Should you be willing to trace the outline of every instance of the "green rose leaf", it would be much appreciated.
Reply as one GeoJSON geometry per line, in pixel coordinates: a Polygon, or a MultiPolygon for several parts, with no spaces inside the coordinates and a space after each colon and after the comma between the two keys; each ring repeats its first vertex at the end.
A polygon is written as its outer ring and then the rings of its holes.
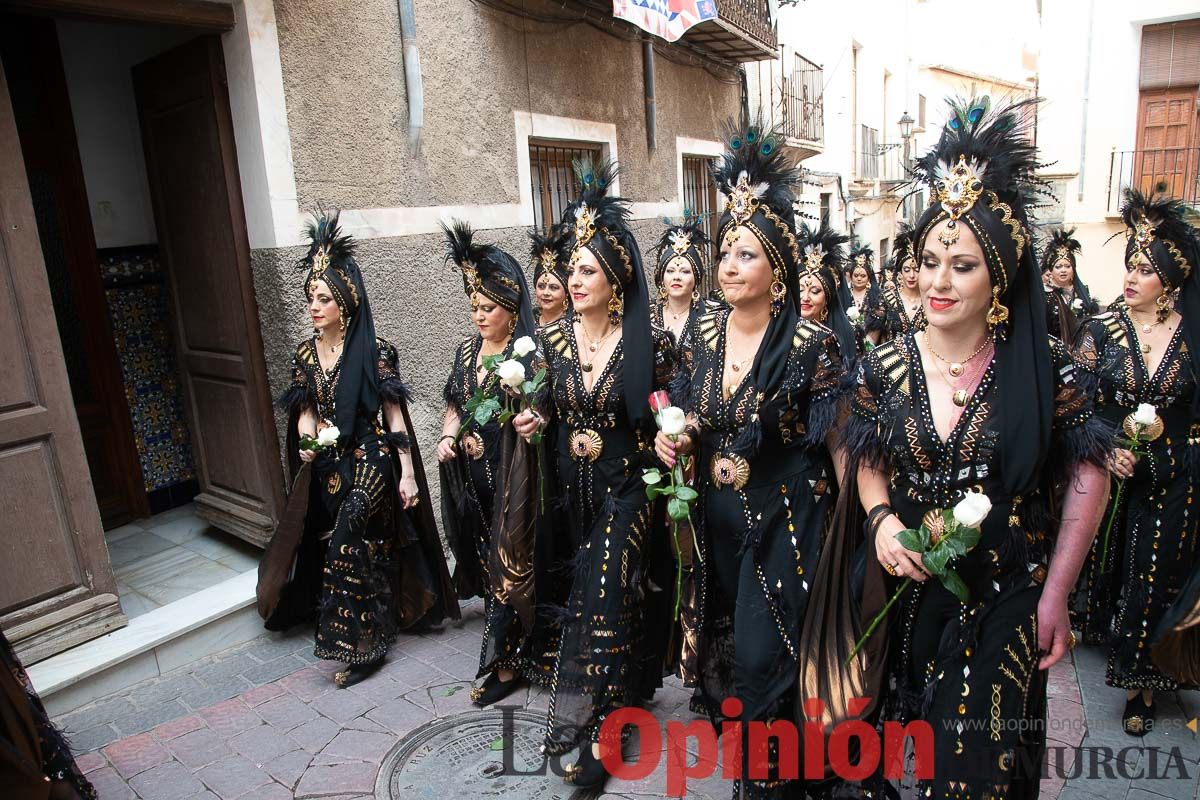
{"type": "Polygon", "coordinates": [[[919,531],[912,529],[905,529],[896,534],[897,541],[904,547],[909,550],[916,552],[924,552],[927,540],[923,537],[919,531]]]}
{"type": "Polygon", "coordinates": [[[938,546],[929,551],[924,554],[922,561],[927,572],[935,576],[941,577],[945,573],[947,565],[952,555],[946,547],[938,546]]]}
{"type": "Polygon", "coordinates": [[[969,591],[966,585],[957,574],[952,570],[947,570],[938,577],[942,584],[958,598],[961,602],[965,603],[969,602],[969,591]]]}
{"type": "Polygon", "coordinates": [[[656,469],[651,469],[643,472],[642,478],[645,484],[659,484],[662,480],[662,474],[656,469]]]}
{"type": "Polygon", "coordinates": [[[682,500],[673,497],[668,503],[668,515],[674,520],[679,521],[688,518],[688,504],[682,500]]]}
{"type": "Polygon", "coordinates": [[[679,486],[674,495],[681,500],[690,502],[698,498],[698,493],[693,488],[686,486],[679,486]]]}

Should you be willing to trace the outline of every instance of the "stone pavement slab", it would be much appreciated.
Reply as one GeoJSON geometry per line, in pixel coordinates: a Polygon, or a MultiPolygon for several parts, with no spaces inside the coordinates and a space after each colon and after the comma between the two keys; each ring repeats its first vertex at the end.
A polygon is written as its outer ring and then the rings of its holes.
{"type": "MultiPolygon", "coordinates": [[[[464,604],[464,621],[435,632],[399,638],[384,668],[358,686],[339,690],[331,681],[338,664],[313,660],[310,636],[272,634],[101,700],[58,720],[71,734],[81,764],[105,800],[267,800],[325,798],[352,800],[374,797],[380,766],[404,736],[425,725],[474,709],[468,693],[476,668],[483,620],[480,602],[464,604]],[[192,706],[186,698],[236,687],[236,691],[204,706],[192,706]]],[[[1124,693],[1104,685],[1104,652],[1080,646],[1070,659],[1052,669],[1048,680],[1050,756],[1041,795],[1048,800],[1196,800],[1200,776],[1200,740],[1186,725],[1200,710],[1200,696],[1186,691],[1162,696],[1158,728],[1140,741],[1127,736],[1119,728],[1124,693]]],[[[665,751],[652,773],[637,781],[610,781],[604,799],[664,797],[668,758],[665,751]]],[[[669,678],[648,709],[661,720],[691,721],[689,689],[669,678]]],[[[688,781],[688,797],[722,799],[730,796],[730,783],[716,773],[688,781]]],[[[544,716],[550,692],[533,686],[513,694],[505,703],[544,716]]],[[[688,764],[696,764],[699,754],[690,742],[688,764]]],[[[454,785],[453,768],[447,767],[447,786],[454,785]]]]}

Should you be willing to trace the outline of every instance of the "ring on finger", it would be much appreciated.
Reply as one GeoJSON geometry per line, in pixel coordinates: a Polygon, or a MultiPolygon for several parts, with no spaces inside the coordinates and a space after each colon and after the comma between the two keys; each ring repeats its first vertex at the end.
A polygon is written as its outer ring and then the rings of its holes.
{"type": "Polygon", "coordinates": [[[897,563],[887,564],[883,565],[884,570],[890,575],[897,576],[897,572],[898,562],[897,563]]]}

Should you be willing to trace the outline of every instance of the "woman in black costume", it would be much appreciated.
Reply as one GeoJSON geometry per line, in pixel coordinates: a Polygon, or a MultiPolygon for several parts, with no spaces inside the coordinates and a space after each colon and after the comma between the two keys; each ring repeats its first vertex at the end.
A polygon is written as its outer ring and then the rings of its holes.
{"type": "MultiPolygon", "coordinates": [[[[1097,411],[1125,436],[1137,432],[1137,415],[1142,404],[1153,406],[1153,414],[1143,409],[1148,424],[1142,439],[1152,439],[1137,453],[1114,447],[1108,465],[1114,478],[1125,481],[1107,548],[1101,535],[1093,546],[1075,603],[1085,642],[1109,647],[1106,683],[1128,691],[1122,726],[1129,735],[1142,736],[1151,729],[1155,715],[1153,692],[1179,689],[1179,672],[1152,659],[1149,643],[1169,607],[1175,603],[1197,562],[1197,518],[1193,506],[1200,462],[1197,441],[1200,430],[1196,378],[1200,360],[1200,292],[1195,271],[1200,265],[1200,239],[1176,201],[1149,199],[1131,190],[1122,213],[1128,229],[1126,248],[1125,307],[1085,320],[1074,342],[1076,361],[1095,379],[1097,411]]],[[[1188,609],[1194,605],[1194,597],[1183,599],[1188,609]]]]}
{"type": "Polygon", "coordinates": [[[701,278],[710,262],[711,243],[698,219],[692,219],[681,225],[668,226],[663,233],[656,250],[657,266],[654,275],[654,282],[657,289],[657,301],[651,307],[652,324],[671,333],[677,346],[683,348],[690,344],[696,321],[706,308],[707,303],[701,298],[698,287],[701,278]]]}
{"type": "MultiPolygon", "coordinates": [[[[717,275],[729,306],[704,314],[684,363],[690,363],[690,387],[677,386],[695,425],[675,442],[660,432],[655,450],[669,466],[681,455],[696,456],[699,496],[694,516],[706,565],[700,598],[699,666],[702,697],[741,700],[743,723],[790,715],[797,693],[795,654],[814,570],[831,510],[835,477],[828,449],[845,369],[837,335],[824,324],[801,317],[799,277],[837,270],[836,263],[825,263],[821,240],[811,242],[812,270],[805,269],[791,195],[800,175],[779,150],[781,135],[745,120],[731,138],[715,175],[727,202],[719,226],[720,254],[717,275]]],[[[766,775],[736,782],[734,797],[787,797],[797,788],[778,774],[778,754],[772,749],[766,775]]],[[[844,239],[826,231],[823,246],[838,247],[844,239]]]]}
{"type": "Polygon", "coordinates": [[[667,633],[648,630],[645,571],[649,566],[643,552],[657,552],[653,538],[659,506],[647,500],[641,472],[654,461],[650,449],[655,423],[647,402],[652,391],[665,388],[675,373],[675,350],[668,334],[651,326],[648,291],[639,249],[628,225],[628,201],[606,195],[615,172],[613,165],[574,164],[583,192],[563,213],[570,227],[568,287],[575,314],[541,330],[539,336],[550,396],[539,410],[524,412],[512,420],[515,430],[528,441],[539,431],[552,433],[557,449],[557,473],[572,533],[578,537],[573,582],[565,612],[548,716],[545,750],[553,756],[580,747],[579,760],[567,770],[566,780],[582,788],[599,788],[607,777],[599,758],[599,730],[607,714],[617,707],[638,703],[662,679],[662,666],[644,655],[655,650],[653,637],[667,633]]]}
{"type": "Polygon", "coordinates": [[[395,346],[376,335],[372,313],[351,237],[340,234],[337,213],[324,214],[308,226],[309,252],[300,263],[315,335],[297,345],[291,385],[279,402],[289,412],[287,451],[294,483],[287,508],[259,567],[258,604],[269,629],[280,630],[317,614],[315,656],[349,665],[334,676],[339,687],[358,683],[381,666],[390,645],[401,629],[426,627],[459,614],[437,530],[407,408],[409,392],[399,376],[395,346]],[[302,436],[331,442],[320,449],[301,449],[302,436]]]}
{"type": "Polygon", "coordinates": [[[859,337],[858,354],[860,355],[881,342],[885,331],[887,315],[877,277],[873,267],[874,253],[871,247],[866,245],[856,245],[850,250],[849,267],[849,282],[841,288],[842,302],[848,316],[856,328],[859,337]]]}
{"type": "Polygon", "coordinates": [[[531,257],[534,266],[533,285],[536,301],[535,309],[538,327],[551,324],[569,312],[571,305],[566,289],[566,256],[563,251],[567,231],[565,225],[553,225],[548,233],[543,233],[536,228],[530,231],[531,257]]]}
{"type": "Polygon", "coordinates": [[[503,559],[510,541],[494,534],[497,499],[506,495],[501,474],[503,429],[494,413],[481,426],[468,406],[473,397],[490,399],[502,404],[508,399],[497,368],[489,369],[484,360],[490,357],[505,361],[514,358],[529,366],[536,331],[528,287],[518,262],[496,246],[478,244],[468,224],[457,222],[444,228],[448,260],[461,270],[464,288],[478,331],[465,339],[456,351],[444,392],[446,408],[438,451],[442,485],[443,523],[456,558],[455,582],[460,599],[475,596],[485,598],[485,622],[478,675],[484,682],[472,689],[472,701],[482,707],[497,702],[517,690],[521,677],[541,682],[548,671],[543,649],[532,645],[516,621],[503,559]]]}
{"type": "Polygon", "coordinates": [[[893,240],[891,270],[894,280],[883,291],[883,299],[886,310],[885,338],[889,340],[917,330],[921,327],[921,299],[918,281],[920,267],[913,249],[913,232],[910,226],[901,223],[893,240]]]}
{"type": "Polygon", "coordinates": [[[1099,312],[1099,304],[1093,300],[1087,287],[1080,279],[1077,268],[1081,245],[1074,237],[1075,229],[1056,228],[1052,232],[1043,252],[1042,263],[1043,281],[1045,285],[1048,314],[1047,322],[1050,333],[1070,345],[1081,322],[1086,318],[1099,312]]]}
{"type": "Polygon", "coordinates": [[[824,555],[803,642],[801,680],[826,703],[828,725],[853,717],[929,721],[933,736],[933,776],[918,787],[922,797],[977,799],[1037,797],[1045,732],[1045,671],[1073,645],[1066,603],[1098,524],[1108,488],[1102,466],[1109,438],[1064,346],[1046,333],[1044,302],[1026,209],[1037,183],[1035,151],[1025,129],[1027,101],[992,112],[986,98],[953,108],[937,146],[917,162],[917,178],[929,185],[933,201],[914,227],[927,329],[893,339],[864,358],[843,439],[856,479],[824,555]],[[922,554],[901,546],[897,533],[936,523],[973,488],[991,500],[978,545],[949,563],[969,592],[966,603],[926,572],[922,554]],[[908,578],[913,580],[858,656],[849,660],[852,645],[891,594],[908,578]],[[866,530],[866,562],[851,572],[853,549],[866,530]],[[1051,509],[1053,495],[1065,485],[1065,500],[1051,509]],[[865,709],[853,707],[855,696],[874,699],[865,709]]]}

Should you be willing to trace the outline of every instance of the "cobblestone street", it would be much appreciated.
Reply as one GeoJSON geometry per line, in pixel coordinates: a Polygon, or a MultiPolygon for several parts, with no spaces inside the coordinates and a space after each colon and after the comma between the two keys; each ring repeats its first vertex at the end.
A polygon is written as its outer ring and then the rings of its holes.
{"type": "MultiPolygon", "coordinates": [[[[400,638],[382,671],[357,686],[339,691],[330,679],[336,663],[314,661],[306,635],[265,636],[164,677],[111,696],[61,718],[80,756],[79,762],[105,800],[208,800],[393,797],[385,788],[377,795],[381,767],[403,737],[430,723],[474,710],[468,692],[476,667],[482,624],[481,603],[466,604],[463,623],[427,635],[400,638]]],[[[1185,724],[1200,711],[1195,692],[1161,699],[1159,727],[1140,743],[1120,732],[1122,692],[1104,686],[1102,654],[1080,648],[1073,663],[1054,668],[1050,685],[1051,777],[1044,781],[1042,797],[1066,800],[1196,798],[1200,740],[1185,724]],[[1073,776],[1076,769],[1109,777],[1064,781],[1058,774],[1073,776]],[[1074,748],[1083,745],[1085,759],[1099,763],[1075,765],[1074,748]],[[1137,777],[1139,767],[1171,778],[1137,777]],[[1119,753],[1124,769],[1104,757],[1106,752],[1119,753]],[[1174,762],[1167,755],[1178,747],[1174,762]]],[[[690,720],[689,692],[673,679],[657,694],[651,709],[660,719],[690,720]]],[[[665,793],[665,757],[654,774],[636,783],[610,780],[606,798],[662,797],[665,793]]],[[[455,793],[466,777],[447,766],[439,771],[440,780],[419,795],[432,798],[477,797],[478,791],[455,793]]],[[[691,798],[727,798],[730,785],[717,776],[687,784],[691,798]]],[[[505,703],[543,715],[549,698],[546,691],[521,689],[505,703]]],[[[570,797],[569,789],[551,774],[537,797],[570,797]]],[[[519,796],[513,791],[496,792],[494,796],[519,796]]]]}

